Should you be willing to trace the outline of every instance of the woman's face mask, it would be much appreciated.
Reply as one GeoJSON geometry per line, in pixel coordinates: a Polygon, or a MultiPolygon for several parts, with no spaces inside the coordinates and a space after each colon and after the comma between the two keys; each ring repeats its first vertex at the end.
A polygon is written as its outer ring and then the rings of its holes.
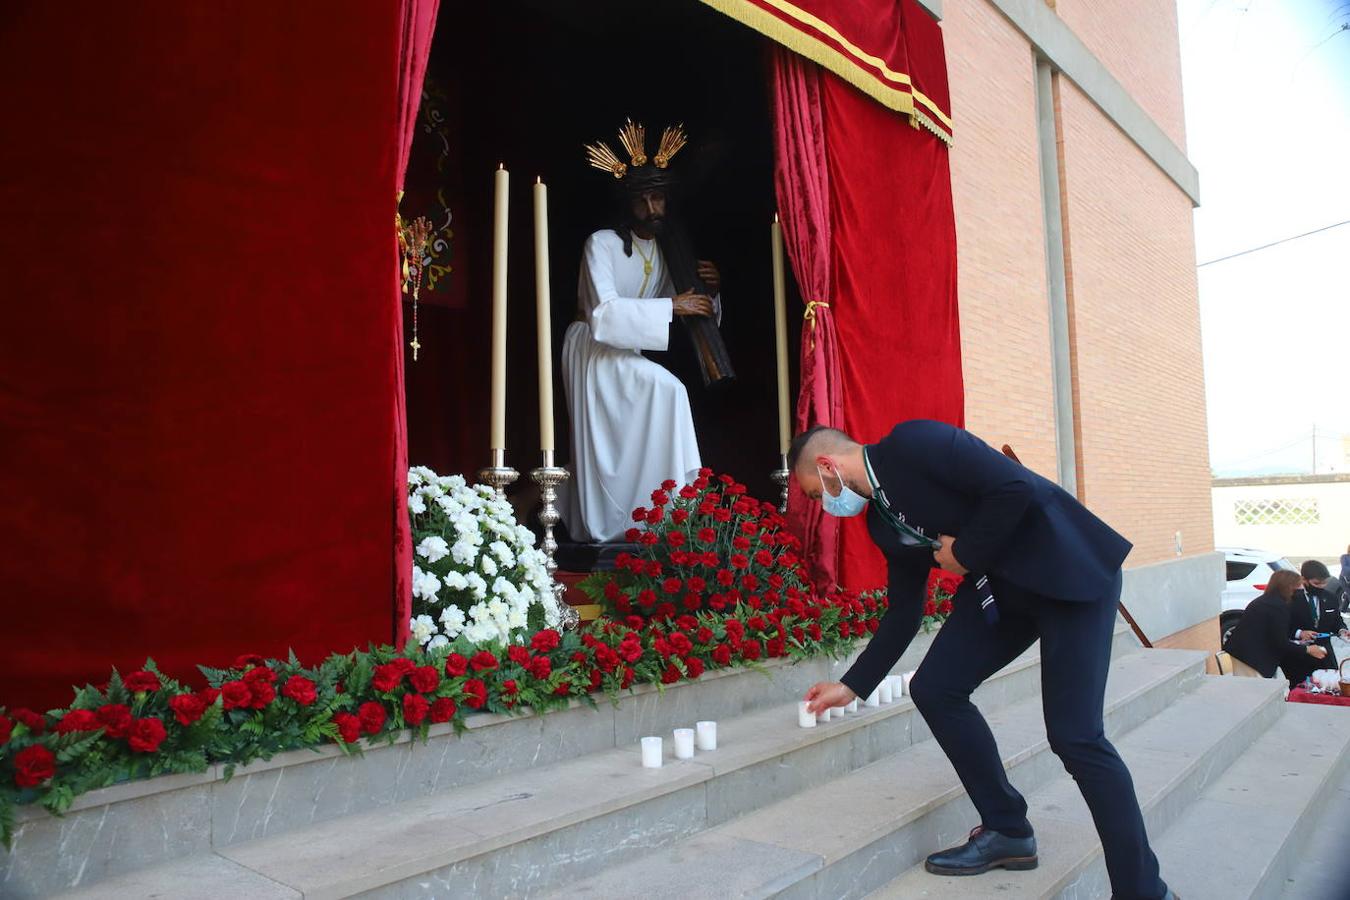
{"type": "Polygon", "coordinates": [[[839,483],[839,489],[837,494],[831,494],[827,484],[827,476],[817,465],[817,472],[822,484],[821,504],[824,512],[832,516],[844,518],[855,516],[859,514],[865,509],[868,502],[866,498],[849,488],[838,475],[830,476],[839,483]]]}

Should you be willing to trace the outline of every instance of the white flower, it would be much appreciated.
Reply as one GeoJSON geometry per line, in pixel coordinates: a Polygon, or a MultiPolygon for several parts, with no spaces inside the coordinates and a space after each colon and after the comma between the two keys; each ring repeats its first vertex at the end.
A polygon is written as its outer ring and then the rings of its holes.
{"type": "Polygon", "coordinates": [[[507,623],[509,627],[513,629],[523,628],[527,625],[527,620],[525,615],[522,611],[513,609],[507,616],[507,623]]]}
{"type": "Polygon", "coordinates": [[[425,645],[436,632],[436,627],[434,622],[429,615],[420,615],[411,620],[410,627],[412,635],[421,645],[425,645]]]}
{"type": "Polygon", "coordinates": [[[468,588],[476,599],[482,600],[486,598],[487,594],[487,584],[481,575],[475,572],[469,572],[465,576],[468,588]]]}
{"type": "Polygon", "coordinates": [[[477,557],[477,548],[470,542],[462,539],[455,542],[451,550],[451,555],[456,563],[463,566],[472,566],[477,557]]]}
{"type": "Polygon", "coordinates": [[[452,570],[442,576],[442,584],[451,590],[458,591],[462,591],[468,589],[468,582],[464,574],[457,571],[452,570]]]}
{"type": "Polygon", "coordinates": [[[486,603],[478,603],[471,607],[469,611],[469,617],[473,620],[474,624],[480,624],[491,619],[491,617],[486,603]]]}
{"type": "Polygon", "coordinates": [[[412,596],[434,602],[437,598],[437,592],[441,585],[440,579],[433,573],[422,570],[414,565],[412,581],[412,596]]]}
{"type": "Polygon", "coordinates": [[[420,515],[426,512],[426,506],[421,494],[414,494],[409,496],[408,501],[408,507],[410,512],[414,515],[420,515]]]}
{"type": "Polygon", "coordinates": [[[431,650],[435,650],[448,645],[451,641],[444,635],[435,635],[427,645],[427,649],[431,650]]]}
{"type": "Polygon", "coordinates": [[[440,621],[448,635],[455,636],[463,629],[466,619],[463,610],[452,603],[444,609],[440,616],[440,621]]]}
{"type": "Polygon", "coordinates": [[[508,568],[513,567],[516,563],[516,556],[508,546],[502,541],[498,540],[491,543],[489,546],[490,551],[495,554],[502,564],[508,568]]]}
{"type": "Polygon", "coordinates": [[[481,566],[484,574],[490,577],[495,576],[498,572],[498,567],[491,555],[483,554],[481,561],[481,566]]]}
{"type": "Polygon", "coordinates": [[[449,546],[443,537],[434,535],[424,538],[418,545],[415,552],[431,563],[435,563],[449,554],[449,546]]]}

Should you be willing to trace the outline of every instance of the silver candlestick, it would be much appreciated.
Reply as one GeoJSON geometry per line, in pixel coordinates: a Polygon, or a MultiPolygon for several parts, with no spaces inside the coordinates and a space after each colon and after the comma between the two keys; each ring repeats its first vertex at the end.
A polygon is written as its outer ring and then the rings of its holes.
{"type": "Polygon", "coordinates": [[[557,486],[571,477],[567,469],[554,465],[554,451],[545,449],[542,453],[542,465],[531,472],[530,477],[541,489],[541,506],[537,518],[543,529],[541,547],[546,557],[546,566],[555,600],[555,604],[562,616],[562,627],[566,630],[574,630],[580,622],[580,616],[572,606],[564,601],[565,586],[557,581],[555,577],[557,566],[555,555],[558,546],[553,529],[561,519],[557,504],[557,486]]]}
{"type": "Polygon", "coordinates": [[[479,471],[478,478],[480,482],[492,486],[496,491],[499,497],[504,497],[506,487],[518,480],[519,474],[515,469],[505,465],[504,449],[494,448],[490,452],[492,461],[490,466],[479,471]]]}
{"type": "Polygon", "coordinates": [[[784,454],[780,459],[780,468],[770,473],[770,479],[781,488],[779,513],[786,513],[787,509],[789,492],[788,488],[790,472],[787,466],[787,458],[784,454]]]}

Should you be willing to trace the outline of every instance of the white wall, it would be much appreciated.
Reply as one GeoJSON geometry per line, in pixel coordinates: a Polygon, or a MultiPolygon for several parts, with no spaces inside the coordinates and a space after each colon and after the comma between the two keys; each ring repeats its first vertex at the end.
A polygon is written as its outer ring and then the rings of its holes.
{"type": "Polygon", "coordinates": [[[1240,484],[1216,484],[1213,489],[1214,530],[1216,547],[1250,547],[1273,551],[1283,556],[1335,558],[1346,552],[1350,539],[1350,478],[1343,477],[1335,480],[1254,479],[1240,484]],[[1234,506],[1243,501],[1264,501],[1315,501],[1319,521],[1315,524],[1238,524],[1234,506]]]}

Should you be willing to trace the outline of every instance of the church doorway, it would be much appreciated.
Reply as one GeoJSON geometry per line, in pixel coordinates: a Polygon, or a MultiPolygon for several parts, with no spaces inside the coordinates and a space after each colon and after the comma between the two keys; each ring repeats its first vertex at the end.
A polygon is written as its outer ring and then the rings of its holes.
{"type": "MultiPolygon", "coordinates": [[[[607,175],[586,166],[582,145],[600,139],[616,147],[615,131],[628,116],[645,123],[650,137],[669,124],[683,123],[691,141],[676,165],[682,186],[672,196],[672,212],[684,220],[698,255],[716,262],[722,272],[722,332],[738,377],[715,391],[687,379],[703,464],[736,475],[761,499],[778,497],[768,475],[778,462],[773,314],[769,228],[774,212],[772,119],[767,86],[767,43],[760,36],[693,0],[640,4],[612,0],[560,3],[555,0],[503,0],[490,4],[442,4],[429,64],[426,93],[409,166],[403,216],[427,215],[443,238],[417,312],[418,359],[405,355],[410,463],[470,475],[488,463],[488,433],[492,172],[502,162],[511,173],[507,424],[507,463],[525,474],[539,462],[539,442],[531,186],[538,175],[549,185],[555,403],[558,460],[570,462],[570,430],[558,360],[564,331],[575,316],[580,249],[588,235],[614,221],[607,175]]],[[[411,303],[405,305],[405,350],[414,333],[411,303]]],[[[800,320],[790,315],[789,349],[798,346],[800,320]]]]}

